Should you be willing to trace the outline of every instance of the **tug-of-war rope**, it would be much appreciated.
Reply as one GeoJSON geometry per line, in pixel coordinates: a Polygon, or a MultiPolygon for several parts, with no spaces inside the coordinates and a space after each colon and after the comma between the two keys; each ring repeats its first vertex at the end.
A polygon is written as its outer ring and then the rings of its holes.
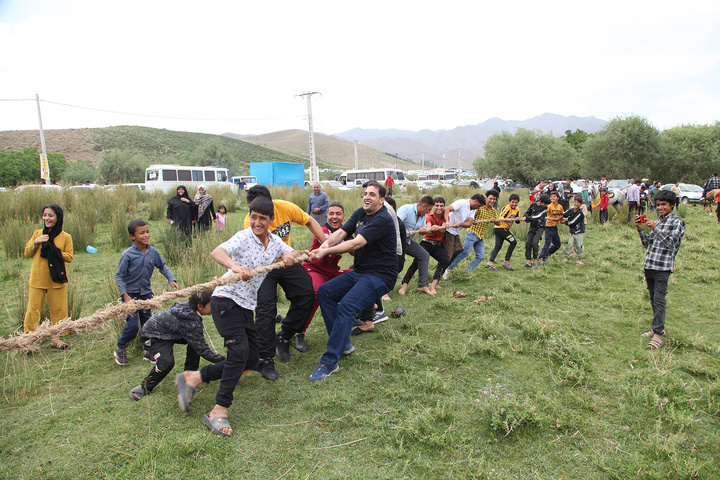
{"type": "MultiPolygon", "coordinates": [[[[474,220],[473,225],[481,224],[486,223],[494,223],[498,222],[502,223],[509,222],[520,222],[525,221],[520,217],[516,217],[512,218],[506,218],[486,219],[474,220]]],[[[461,225],[459,223],[456,223],[445,226],[440,226],[436,228],[425,228],[425,233],[430,233],[436,231],[444,231],[449,228],[457,228],[461,225]]],[[[419,230],[413,230],[405,232],[408,235],[413,235],[419,233],[423,233],[419,230]]],[[[548,219],[553,220],[559,220],[563,217],[548,217],[548,219]]]]}
{"type": "MultiPolygon", "coordinates": [[[[139,310],[152,309],[160,309],[167,302],[181,298],[185,298],[202,291],[220,286],[242,281],[239,274],[234,274],[219,278],[206,283],[199,284],[179,290],[167,292],[147,300],[133,300],[129,302],[112,305],[89,316],[73,321],[69,318],[64,319],[56,324],[51,326],[47,320],[38,325],[35,331],[12,336],[7,339],[0,338],[0,353],[18,351],[27,352],[37,350],[39,342],[69,332],[78,332],[96,328],[116,318],[122,318],[139,310]]],[[[252,276],[285,267],[284,262],[280,261],[270,265],[258,267],[252,270],[252,276]]],[[[308,255],[303,254],[294,258],[294,263],[299,263],[309,259],[308,255]]]]}

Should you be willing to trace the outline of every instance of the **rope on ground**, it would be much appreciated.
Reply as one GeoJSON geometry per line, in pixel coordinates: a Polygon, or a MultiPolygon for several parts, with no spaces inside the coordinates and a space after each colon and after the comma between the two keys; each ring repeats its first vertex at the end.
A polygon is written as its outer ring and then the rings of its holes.
{"type": "MultiPolygon", "coordinates": [[[[181,298],[185,298],[202,291],[241,281],[239,274],[232,274],[203,284],[199,284],[176,291],[169,291],[147,300],[133,300],[129,302],[111,305],[89,316],[78,319],[74,321],[68,318],[62,320],[53,326],[47,320],[41,323],[34,331],[13,336],[6,339],[0,337],[0,353],[16,351],[28,352],[38,349],[38,342],[69,332],[78,332],[96,328],[115,318],[122,318],[138,310],[151,309],[160,309],[166,302],[181,298]]],[[[282,261],[270,265],[258,267],[252,270],[253,276],[286,267],[282,261]]],[[[295,264],[308,260],[308,256],[304,254],[295,258],[295,264]]]]}

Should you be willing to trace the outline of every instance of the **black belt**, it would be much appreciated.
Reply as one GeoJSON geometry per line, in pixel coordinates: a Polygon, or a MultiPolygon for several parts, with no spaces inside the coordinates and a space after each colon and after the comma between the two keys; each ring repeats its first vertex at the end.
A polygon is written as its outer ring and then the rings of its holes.
{"type": "Polygon", "coordinates": [[[436,245],[437,246],[442,245],[442,242],[440,241],[431,240],[427,239],[423,239],[422,242],[424,242],[428,243],[432,245],[436,245]]]}

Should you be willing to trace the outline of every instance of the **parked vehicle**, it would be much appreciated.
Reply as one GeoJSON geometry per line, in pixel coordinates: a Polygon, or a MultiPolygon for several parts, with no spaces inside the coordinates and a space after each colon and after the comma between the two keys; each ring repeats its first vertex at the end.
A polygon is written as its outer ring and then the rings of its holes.
{"type": "Polygon", "coordinates": [[[22,185],[18,187],[14,190],[17,194],[27,189],[44,189],[54,191],[62,191],[62,187],[59,185],[34,184],[33,184],[26,185],[22,185]]]}
{"type": "Polygon", "coordinates": [[[522,183],[517,181],[513,181],[508,183],[507,183],[503,189],[506,191],[512,191],[514,190],[528,188],[522,183]]]}
{"type": "Polygon", "coordinates": [[[178,185],[184,185],[187,187],[203,184],[209,187],[230,185],[228,169],[220,167],[187,166],[167,164],[158,164],[156,165],[151,165],[146,169],[145,176],[145,185],[147,191],[161,190],[167,193],[174,192],[178,185]]]}
{"type": "MultiPolygon", "coordinates": [[[[698,185],[681,183],[678,186],[680,190],[679,198],[681,203],[685,204],[694,203],[702,203],[703,199],[702,196],[703,188],[698,185]]],[[[674,184],[666,184],[661,187],[661,190],[671,191],[674,184]]]]}
{"type": "Polygon", "coordinates": [[[325,180],[318,182],[320,183],[322,188],[336,188],[342,190],[348,190],[349,188],[341,183],[341,182],[333,180],[325,180]]]}
{"type": "Polygon", "coordinates": [[[388,176],[391,176],[394,180],[396,185],[403,185],[407,182],[403,172],[399,169],[387,168],[379,168],[377,169],[347,170],[341,173],[341,175],[336,179],[343,184],[348,185],[353,185],[356,179],[374,180],[383,185],[388,176]]]}
{"type": "Polygon", "coordinates": [[[627,190],[630,185],[629,179],[625,179],[627,180],[613,180],[609,181],[608,186],[608,190],[621,190],[625,193],[627,193],[627,190]]]}
{"type": "Polygon", "coordinates": [[[252,176],[232,176],[231,179],[232,184],[237,186],[240,182],[241,178],[245,184],[244,190],[247,190],[258,183],[256,177],[252,176]]]}

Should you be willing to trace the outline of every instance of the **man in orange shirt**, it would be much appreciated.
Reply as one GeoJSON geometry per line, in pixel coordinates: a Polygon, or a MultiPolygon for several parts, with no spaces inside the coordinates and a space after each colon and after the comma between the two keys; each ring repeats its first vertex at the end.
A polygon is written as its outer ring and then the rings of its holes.
{"type": "Polygon", "coordinates": [[[557,225],[563,217],[564,209],[559,203],[559,195],[555,190],[550,193],[551,202],[547,208],[547,216],[545,230],[545,243],[538,260],[538,264],[542,265],[546,265],[546,259],[558,250],[561,246],[557,225]]]}

